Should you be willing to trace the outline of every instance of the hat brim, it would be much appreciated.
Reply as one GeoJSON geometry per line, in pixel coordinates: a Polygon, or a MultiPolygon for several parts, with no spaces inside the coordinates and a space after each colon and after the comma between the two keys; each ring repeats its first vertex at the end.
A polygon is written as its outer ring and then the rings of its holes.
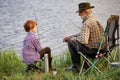
{"type": "Polygon", "coordinates": [[[85,10],[94,8],[96,6],[92,6],[88,8],[83,8],[77,11],[76,12],[76,13],[81,12],[85,10]]]}

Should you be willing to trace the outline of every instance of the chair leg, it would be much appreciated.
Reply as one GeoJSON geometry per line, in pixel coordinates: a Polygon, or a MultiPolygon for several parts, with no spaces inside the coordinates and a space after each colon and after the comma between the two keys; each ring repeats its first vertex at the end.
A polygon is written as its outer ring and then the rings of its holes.
{"type": "Polygon", "coordinates": [[[91,66],[82,74],[85,74],[90,70],[92,66],[91,66]]]}
{"type": "Polygon", "coordinates": [[[115,55],[114,53],[113,61],[115,61],[117,53],[117,50],[115,50],[115,55]]]}
{"type": "MultiPolygon", "coordinates": [[[[82,57],[86,60],[92,65],[95,63],[93,63],[84,55],[80,52],[78,52],[81,56],[82,54],[82,57]]],[[[94,64],[94,67],[99,73],[104,74],[97,68],[94,64]]]]}
{"type": "Polygon", "coordinates": [[[80,70],[79,74],[81,74],[83,69],[83,67],[85,63],[85,59],[84,59],[80,70]]]}

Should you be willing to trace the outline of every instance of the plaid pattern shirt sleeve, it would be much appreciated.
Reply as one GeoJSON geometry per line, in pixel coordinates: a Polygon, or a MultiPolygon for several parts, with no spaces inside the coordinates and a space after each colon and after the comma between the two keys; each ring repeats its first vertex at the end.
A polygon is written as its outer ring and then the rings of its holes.
{"type": "Polygon", "coordinates": [[[88,44],[89,34],[90,36],[90,31],[88,27],[83,25],[82,29],[81,30],[80,34],[77,38],[77,40],[83,44],[88,44]]]}

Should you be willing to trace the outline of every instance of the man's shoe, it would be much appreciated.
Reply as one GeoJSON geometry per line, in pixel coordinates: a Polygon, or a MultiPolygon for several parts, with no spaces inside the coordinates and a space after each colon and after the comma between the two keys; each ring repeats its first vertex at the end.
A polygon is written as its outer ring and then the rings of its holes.
{"type": "Polygon", "coordinates": [[[68,71],[78,71],[77,67],[75,66],[71,66],[65,69],[68,71]]]}

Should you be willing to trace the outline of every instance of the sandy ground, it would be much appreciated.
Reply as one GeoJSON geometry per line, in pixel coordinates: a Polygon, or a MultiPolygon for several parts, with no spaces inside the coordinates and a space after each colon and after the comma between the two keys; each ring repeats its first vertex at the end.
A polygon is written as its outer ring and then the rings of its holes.
{"type": "Polygon", "coordinates": [[[67,49],[67,47],[66,43],[63,43],[63,39],[64,37],[69,35],[78,33],[80,29],[81,25],[81,20],[79,16],[75,13],[78,8],[78,4],[81,2],[85,2],[87,1],[91,3],[91,5],[95,6],[94,10],[93,8],[93,13],[99,20],[103,25],[105,28],[108,17],[110,17],[110,15],[115,14],[120,16],[120,0],[0,0],[0,48],[1,50],[6,49],[12,49],[17,51],[19,55],[20,53],[21,55],[22,43],[22,42],[26,34],[26,33],[23,28],[23,25],[25,21],[29,19],[36,20],[38,24],[38,32],[40,40],[42,47],[48,46],[51,47],[52,51],[52,54],[58,55],[59,54],[63,51],[67,49]]]}

